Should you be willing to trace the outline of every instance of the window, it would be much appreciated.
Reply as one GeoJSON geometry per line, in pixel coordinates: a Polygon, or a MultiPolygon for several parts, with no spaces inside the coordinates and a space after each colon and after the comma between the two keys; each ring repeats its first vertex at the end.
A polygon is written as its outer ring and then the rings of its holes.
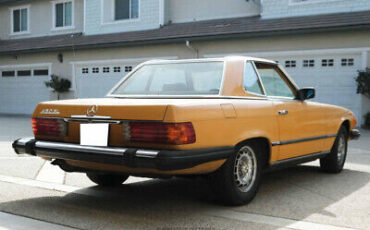
{"type": "Polygon", "coordinates": [[[32,75],[37,76],[48,76],[49,74],[49,70],[47,69],[36,69],[32,72],[35,73],[32,75]]]}
{"type": "Polygon", "coordinates": [[[125,66],[125,72],[131,72],[132,70],[132,66],[125,66]]]}
{"type": "Polygon", "coordinates": [[[139,17],[139,0],[115,0],[114,7],[114,19],[117,20],[131,19],[135,19],[139,17]]]}
{"type": "Polygon", "coordinates": [[[334,66],[334,60],[332,59],[322,59],[322,66],[325,67],[334,66]]]}
{"type": "Polygon", "coordinates": [[[97,67],[93,67],[92,69],[92,73],[99,73],[99,68],[97,67]]]}
{"type": "Polygon", "coordinates": [[[275,66],[266,64],[256,63],[257,69],[260,76],[267,95],[268,96],[284,97],[291,98],[295,98],[295,96],[285,77],[281,71],[275,66]]]}
{"type": "Polygon", "coordinates": [[[243,84],[244,89],[248,92],[258,94],[263,94],[263,92],[257,75],[253,66],[250,62],[247,62],[245,65],[244,71],[243,84]]]}
{"type": "Polygon", "coordinates": [[[31,70],[20,70],[18,71],[17,72],[17,76],[23,77],[30,76],[31,76],[31,70]]]}
{"type": "Polygon", "coordinates": [[[2,77],[15,77],[15,71],[2,71],[2,77]]]}
{"type": "Polygon", "coordinates": [[[121,67],[117,67],[117,66],[113,68],[113,71],[116,72],[121,72],[121,67]]]}
{"type": "Polygon", "coordinates": [[[29,31],[29,16],[28,7],[22,7],[24,8],[13,9],[12,12],[11,25],[12,29],[12,33],[25,33],[29,31]]]}
{"type": "Polygon", "coordinates": [[[89,70],[88,68],[82,68],[82,73],[84,74],[88,74],[89,70]]]}
{"type": "Polygon", "coordinates": [[[103,67],[103,73],[109,73],[110,72],[110,68],[108,67],[103,67]]]}
{"type": "Polygon", "coordinates": [[[355,59],[351,58],[346,59],[348,58],[345,58],[341,59],[341,66],[353,66],[354,64],[354,60],[355,59]]]}
{"type": "Polygon", "coordinates": [[[72,1],[64,1],[66,2],[61,2],[55,3],[54,8],[54,26],[55,28],[72,27],[73,9],[73,5],[72,1]]]}
{"type": "Polygon", "coordinates": [[[294,60],[289,60],[285,61],[285,67],[289,68],[292,67],[296,67],[296,61],[294,60]]]}
{"type": "Polygon", "coordinates": [[[123,82],[118,88],[114,90],[113,94],[130,95],[217,95],[220,89],[223,72],[224,62],[197,62],[195,63],[173,63],[151,64],[144,65],[123,82]]]}
{"type": "Polygon", "coordinates": [[[303,67],[314,67],[314,60],[303,60],[303,67]]]}

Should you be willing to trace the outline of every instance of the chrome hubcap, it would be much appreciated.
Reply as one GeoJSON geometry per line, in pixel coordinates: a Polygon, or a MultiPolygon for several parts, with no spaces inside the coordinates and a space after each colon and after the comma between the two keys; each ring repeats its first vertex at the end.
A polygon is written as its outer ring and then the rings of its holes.
{"type": "Polygon", "coordinates": [[[342,136],[339,137],[338,144],[337,155],[338,163],[340,166],[343,162],[345,157],[345,153],[346,147],[345,139],[342,134],[342,136]]]}
{"type": "Polygon", "coordinates": [[[249,190],[253,184],[256,177],[257,167],[257,162],[254,151],[249,147],[247,146],[243,146],[238,152],[235,160],[234,167],[234,179],[236,184],[240,191],[245,192],[249,190]]]}

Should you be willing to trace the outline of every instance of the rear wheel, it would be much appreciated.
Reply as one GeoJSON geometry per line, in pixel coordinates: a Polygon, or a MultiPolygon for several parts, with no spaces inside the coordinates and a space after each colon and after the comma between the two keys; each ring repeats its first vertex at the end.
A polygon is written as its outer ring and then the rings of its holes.
{"type": "Polygon", "coordinates": [[[93,182],[100,186],[109,187],[117,186],[122,184],[123,182],[127,180],[129,176],[127,175],[109,174],[103,173],[90,172],[86,173],[87,177],[93,182]]]}
{"type": "Polygon", "coordinates": [[[333,146],[331,150],[330,154],[329,154],[323,158],[320,159],[320,165],[321,169],[325,172],[332,173],[338,173],[342,171],[346,158],[347,152],[348,136],[346,128],[342,126],[339,131],[333,146]]]}
{"type": "Polygon", "coordinates": [[[251,142],[237,147],[234,154],[230,157],[222,167],[212,175],[212,183],[214,190],[216,190],[225,204],[232,205],[241,205],[250,202],[255,196],[259,186],[263,159],[262,158],[262,152],[260,147],[259,149],[257,143],[251,142]]]}

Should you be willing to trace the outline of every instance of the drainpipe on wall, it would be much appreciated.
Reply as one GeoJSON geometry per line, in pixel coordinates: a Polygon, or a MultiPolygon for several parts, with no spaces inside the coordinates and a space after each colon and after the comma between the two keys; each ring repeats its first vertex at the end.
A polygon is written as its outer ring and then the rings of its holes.
{"type": "Polygon", "coordinates": [[[191,45],[189,40],[187,40],[186,43],[186,47],[192,51],[196,53],[196,57],[198,60],[199,56],[199,50],[191,45]]]}

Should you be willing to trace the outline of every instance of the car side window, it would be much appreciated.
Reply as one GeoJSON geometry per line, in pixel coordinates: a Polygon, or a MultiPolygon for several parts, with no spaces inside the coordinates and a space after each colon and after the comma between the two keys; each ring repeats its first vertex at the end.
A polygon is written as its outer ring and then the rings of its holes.
{"type": "Polygon", "coordinates": [[[262,87],[256,72],[255,71],[255,70],[252,63],[248,62],[245,63],[243,82],[243,86],[246,91],[251,93],[260,94],[262,95],[263,93],[262,87]]]}
{"type": "Polygon", "coordinates": [[[283,79],[281,73],[276,66],[272,65],[257,63],[256,62],[256,66],[259,74],[267,96],[285,97],[290,98],[295,98],[295,96],[292,90],[289,86],[287,82],[283,79]]]}

